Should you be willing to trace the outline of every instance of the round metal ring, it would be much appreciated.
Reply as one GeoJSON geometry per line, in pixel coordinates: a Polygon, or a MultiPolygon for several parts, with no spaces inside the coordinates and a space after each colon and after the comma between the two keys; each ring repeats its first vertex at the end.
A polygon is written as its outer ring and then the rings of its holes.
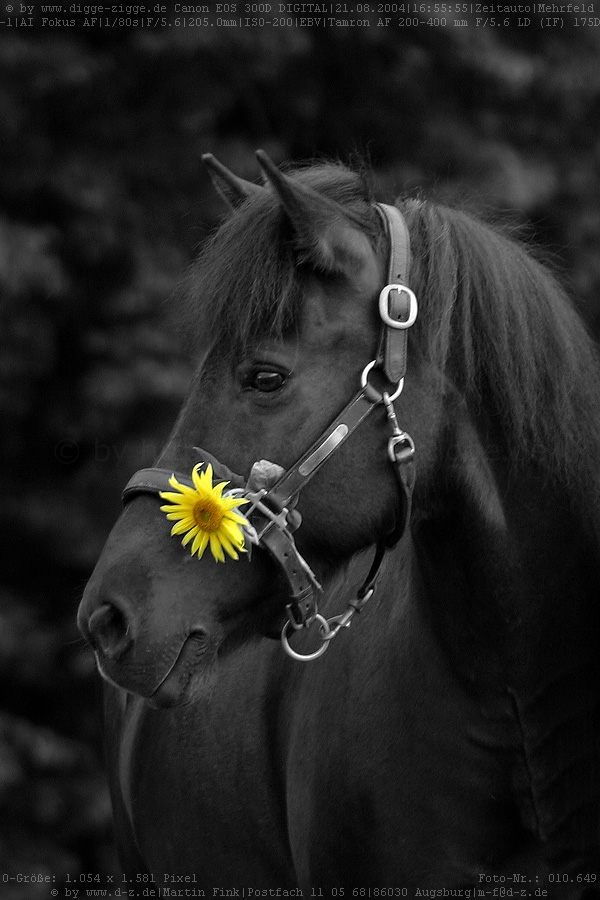
{"type": "MultiPolygon", "coordinates": [[[[299,661],[306,662],[316,659],[326,652],[329,646],[329,641],[324,641],[321,647],[315,652],[308,654],[302,654],[297,652],[290,646],[287,634],[288,627],[291,623],[287,620],[281,632],[281,641],[284,649],[289,656],[299,661]]],[[[314,621],[318,621],[320,625],[320,630],[326,633],[330,630],[327,620],[319,614],[317,614],[314,621]]]]}
{"type": "MultiPolygon", "coordinates": [[[[378,401],[383,400],[383,394],[375,389],[368,381],[368,375],[377,364],[377,360],[373,360],[365,366],[361,375],[361,387],[367,388],[375,394],[378,401]]],[[[402,392],[404,385],[404,377],[397,384],[395,392],[389,396],[389,400],[392,402],[399,397],[402,392]]]]}

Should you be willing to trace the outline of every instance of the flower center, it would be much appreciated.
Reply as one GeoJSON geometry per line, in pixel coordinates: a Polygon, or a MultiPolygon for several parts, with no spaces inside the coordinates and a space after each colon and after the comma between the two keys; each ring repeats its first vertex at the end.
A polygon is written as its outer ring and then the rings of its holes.
{"type": "Polygon", "coordinates": [[[209,498],[205,498],[196,502],[193,508],[193,516],[200,529],[206,532],[213,532],[218,530],[223,519],[223,515],[218,505],[209,498]]]}

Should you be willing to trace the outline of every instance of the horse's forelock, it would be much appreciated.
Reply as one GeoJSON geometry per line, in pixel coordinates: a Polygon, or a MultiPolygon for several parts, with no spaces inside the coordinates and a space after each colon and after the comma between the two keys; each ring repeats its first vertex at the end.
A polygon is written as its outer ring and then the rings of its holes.
{"type": "MultiPolygon", "coordinates": [[[[199,350],[211,345],[217,346],[224,356],[237,355],[258,337],[281,336],[296,329],[302,309],[304,267],[298,264],[290,229],[276,196],[270,189],[250,198],[243,206],[227,218],[212,238],[207,242],[183,285],[185,328],[193,332],[199,350]]],[[[360,174],[338,164],[318,164],[288,172],[294,179],[342,206],[376,245],[380,233],[380,223],[372,204],[369,187],[360,174]]]]}

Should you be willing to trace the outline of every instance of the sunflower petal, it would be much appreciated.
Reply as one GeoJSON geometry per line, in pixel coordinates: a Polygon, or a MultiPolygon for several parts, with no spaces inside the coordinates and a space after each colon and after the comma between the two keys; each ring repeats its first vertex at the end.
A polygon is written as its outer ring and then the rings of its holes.
{"type": "Polygon", "coordinates": [[[171,531],[171,535],[173,536],[184,533],[190,530],[195,527],[195,523],[192,519],[188,518],[180,521],[173,525],[171,531]]]}
{"type": "Polygon", "coordinates": [[[220,529],[223,533],[234,545],[243,546],[245,537],[239,525],[224,518],[220,529]]]}
{"type": "Polygon", "coordinates": [[[240,558],[234,546],[224,534],[222,534],[219,539],[222,547],[229,556],[236,560],[240,558]]]}
{"type": "Polygon", "coordinates": [[[202,558],[205,550],[208,545],[209,540],[209,536],[207,532],[201,532],[200,537],[201,539],[199,543],[198,551],[198,558],[202,558]]]}
{"type": "Polygon", "coordinates": [[[180,493],[168,492],[160,492],[159,495],[162,499],[169,501],[171,503],[179,504],[182,499],[182,495],[180,493]]]}
{"type": "Polygon", "coordinates": [[[194,466],[192,473],[192,478],[194,485],[197,490],[201,489],[202,484],[201,480],[202,476],[199,470],[202,467],[203,463],[199,463],[194,466]]]}
{"type": "Polygon", "coordinates": [[[206,545],[206,533],[199,528],[195,535],[194,540],[191,547],[191,551],[192,557],[197,551],[200,558],[206,545]]]}
{"type": "Polygon", "coordinates": [[[180,519],[187,516],[191,516],[191,510],[180,506],[178,507],[171,506],[169,507],[160,507],[161,511],[165,512],[168,519],[180,519]]]}
{"type": "Polygon", "coordinates": [[[211,533],[209,536],[210,548],[211,552],[216,561],[224,562],[225,559],[221,543],[219,537],[217,537],[216,533],[211,533]]]}
{"type": "Polygon", "coordinates": [[[235,522],[241,525],[248,525],[248,520],[242,515],[230,510],[224,513],[223,519],[235,522]]]}
{"type": "Polygon", "coordinates": [[[226,496],[222,498],[221,502],[229,509],[235,508],[249,502],[247,498],[229,497],[226,496]]]}
{"type": "Polygon", "coordinates": [[[186,490],[192,490],[188,486],[183,484],[178,481],[175,475],[171,475],[169,479],[169,484],[174,488],[180,492],[184,492],[186,490]]]}
{"type": "Polygon", "coordinates": [[[199,530],[199,526],[195,525],[184,537],[181,542],[184,547],[188,544],[190,540],[198,534],[199,530]]]}
{"type": "Polygon", "coordinates": [[[196,491],[185,485],[180,485],[180,493],[168,492],[158,492],[161,498],[173,503],[190,502],[193,498],[197,496],[196,491]]]}

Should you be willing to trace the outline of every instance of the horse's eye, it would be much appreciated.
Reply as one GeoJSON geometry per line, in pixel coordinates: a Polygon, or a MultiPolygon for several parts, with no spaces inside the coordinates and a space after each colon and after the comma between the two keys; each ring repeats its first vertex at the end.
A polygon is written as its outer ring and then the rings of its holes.
{"type": "Polygon", "coordinates": [[[257,370],[250,375],[249,386],[253,389],[265,393],[270,393],[279,390],[285,382],[285,377],[281,372],[264,370],[257,370]]]}

